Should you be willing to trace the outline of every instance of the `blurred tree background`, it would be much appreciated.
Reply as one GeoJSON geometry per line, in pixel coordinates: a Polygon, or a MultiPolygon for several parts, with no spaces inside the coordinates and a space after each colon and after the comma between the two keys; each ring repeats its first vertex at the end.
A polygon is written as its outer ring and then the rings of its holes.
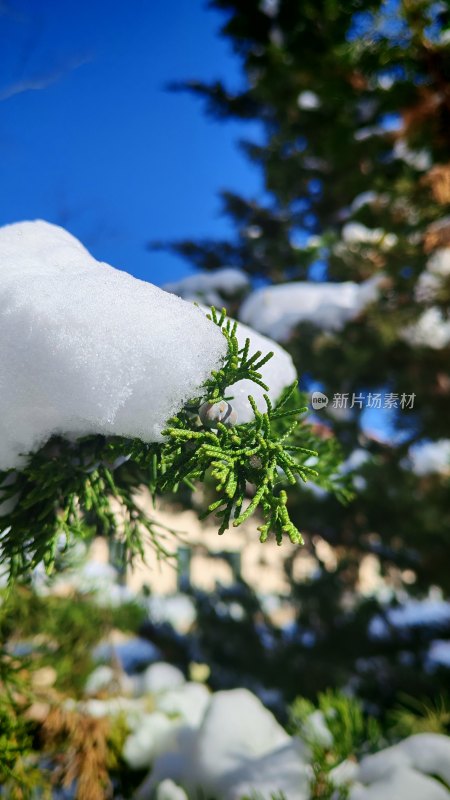
{"type": "MultiPolygon", "coordinates": [[[[176,594],[163,598],[148,585],[135,594],[125,585],[121,546],[110,548],[110,564],[85,563],[90,548],[56,547],[54,584],[36,569],[28,586],[0,587],[0,795],[7,797],[34,797],[52,781],[84,798],[132,795],[154,762],[154,752],[134,764],[125,756],[130,738],[160,744],[161,731],[144,728],[159,689],[148,685],[148,663],[164,660],[180,668],[176,680],[204,683],[214,691],[246,686],[292,731],[304,738],[309,717],[334,735],[320,743],[312,737],[313,797],[338,797],[328,778],[332,767],[419,732],[450,734],[450,571],[450,432],[450,12],[448,3],[422,0],[211,0],[210,6],[224,18],[221,36],[232,48],[242,77],[210,83],[193,80],[171,86],[202,100],[209,116],[218,121],[248,121],[255,138],[239,143],[262,184],[257,197],[222,191],[225,238],[152,244],[183,258],[200,272],[166,288],[187,298],[225,305],[234,317],[280,342],[293,357],[304,393],[320,392],[330,400],[309,415],[326,480],[288,489],[291,519],[304,530],[305,547],[285,543],[288,595],[282,597],[241,580],[239,552],[213,552],[212,557],[227,557],[234,583],[207,591],[190,584],[181,568],[176,594]],[[328,487],[353,484],[354,498],[344,506],[328,487]]],[[[34,459],[32,500],[49,506],[53,538],[60,525],[59,509],[42,483],[42,470],[51,469],[60,488],[88,474],[86,494],[91,507],[74,533],[104,534],[121,524],[109,507],[108,485],[130,511],[130,541],[143,523],[163,548],[161,529],[134,508],[136,487],[150,483],[147,460],[135,464],[127,442],[103,442],[95,438],[82,441],[76,463],[69,443],[51,441],[34,459]]],[[[157,490],[155,468],[152,487],[176,515],[181,505],[198,507],[214,500],[214,482],[194,494],[190,484],[177,494],[161,483],[157,490]]],[[[20,511],[24,542],[31,524],[45,520],[25,503],[20,511]]],[[[140,197],[128,162],[132,200],[151,216],[151,205],[140,197]]],[[[187,142],[192,160],[199,142],[186,125],[176,136],[187,142]]],[[[139,116],[141,138],[150,154],[157,153],[139,116]]],[[[188,541],[177,553],[181,565],[196,548],[188,541]]],[[[166,172],[163,190],[174,195],[174,179],[166,172]]],[[[167,705],[167,718],[185,714],[167,705]]],[[[88,186],[95,182],[90,165],[88,186]]]]}
{"type": "MultiPolygon", "coordinates": [[[[208,113],[225,122],[236,117],[260,123],[258,141],[243,141],[240,145],[264,178],[264,190],[258,200],[223,191],[223,210],[234,225],[234,236],[223,240],[179,241],[165,245],[204,271],[233,266],[249,274],[253,289],[289,284],[288,292],[303,281],[332,286],[337,293],[347,280],[375,288],[373,296],[350,321],[332,324],[333,302],[312,320],[291,324],[282,342],[293,357],[306,389],[319,388],[330,398],[348,395],[347,410],[329,405],[317,414],[317,430],[339,441],[355,474],[356,499],[346,507],[321,492],[292,492],[291,505],[308,525],[306,545],[318,565],[312,579],[298,581],[295,570],[296,550],[289,561],[291,589],[299,623],[291,637],[272,634],[270,663],[259,658],[256,671],[263,684],[281,687],[288,700],[300,692],[310,698],[329,685],[354,689],[377,709],[390,707],[401,692],[430,699],[449,689],[448,668],[430,663],[430,647],[450,635],[450,617],[434,613],[434,601],[449,591],[450,508],[448,451],[446,444],[450,398],[450,11],[446,3],[429,0],[328,0],[320,4],[311,0],[215,0],[209,5],[227,14],[221,34],[231,43],[242,70],[242,87],[235,91],[221,81],[207,84],[192,80],[175,88],[202,97],[208,113]],[[363,396],[366,409],[377,393],[389,393],[393,402],[377,434],[353,397],[363,396]],[[365,590],[361,578],[363,565],[374,564],[385,582],[383,591],[365,590]],[[448,452],[437,465],[427,463],[425,443],[430,453],[448,452]],[[412,408],[401,407],[404,395],[413,396],[412,408]],[[393,608],[409,602],[403,619],[393,608]],[[410,598],[427,599],[421,612],[410,598]]],[[[202,600],[198,625],[210,662],[226,663],[226,650],[241,653],[250,634],[247,624],[228,625],[224,637],[219,635],[220,617],[202,600]]],[[[264,298],[251,317],[255,328],[264,309],[264,298]]],[[[251,621],[256,619],[253,595],[248,606],[251,621]]],[[[232,310],[240,314],[238,300],[232,310]]]]}

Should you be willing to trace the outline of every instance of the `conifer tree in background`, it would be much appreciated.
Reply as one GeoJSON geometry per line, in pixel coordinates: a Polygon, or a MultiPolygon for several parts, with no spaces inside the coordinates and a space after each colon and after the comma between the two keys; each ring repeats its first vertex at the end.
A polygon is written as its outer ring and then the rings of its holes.
{"type": "Polygon", "coordinates": [[[169,247],[203,270],[232,265],[269,284],[318,279],[334,282],[375,280],[375,298],[352,320],[329,331],[329,310],[293,328],[286,345],[302,375],[306,372],[331,399],[326,410],[318,412],[318,430],[338,436],[348,456],[361,448],[357,499],[347,507],[305,490],[297,508],[308,521],[307,545],[320,567],[312,582],[296,582],[293,562],[291,579],[303,635],[281,648],[283,685],[289,696],[313,694],[329,685],[351,685],[380,704],[390,704],[399,691],[431,697],[449,683],[447,670],[431,672],[426,666],[430,642],[448,635],[449,623],[421,625],[414,621],[400,632],[381,616],[378,601],[358,598],[361,559],[370,555],[379,559],[381,571],[399,599],[408,593],[424,598],[434,586],[448,593],[450,531],[449,468],[434,469],[423,462],[418,449],[413,470],[408,448],[425,440],[440,444],[449,436],[450,378],[450,12],[447,4],[428,0],[330,0],[324,4],[309,0],[213,0],[210,5],[228,15],[221,34],[231,43],[243,69],[242,87],[235,91],[220,80],[209,85],[192,81],[182,87],[205,99],[208,112],[223,120],[235,118],[260,122],[258,141],[243,141],[240,146],[263,174],[265,190],[257,200],[223,191],[223,209],[233,222],[236,234],[228,240],[178,241],[169,247]],[[363,424],[358,402],[343,415],[330,402],[337,395],[360,396],[379,392],[395,397],[384,419],[389,419],[390,436],[375,436],[363,424]],[[401,394],[415,395],[413,409],[401,408],[401,394]],[[334,549],[333,559],[323,561],[324,541],[334,549]],[[374,638],[378,625],[385,633],[374,638]]]}

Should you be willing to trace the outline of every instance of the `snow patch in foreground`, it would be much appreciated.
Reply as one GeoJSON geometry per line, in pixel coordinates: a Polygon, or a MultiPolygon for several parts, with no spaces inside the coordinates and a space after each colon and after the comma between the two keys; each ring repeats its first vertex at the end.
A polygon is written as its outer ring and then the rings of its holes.
{"type": "Polygon", "coordinates": [[[300,741],[288,736],[272,715],[255,696],[245,689],[218,692],[212,696],[203,718],[199,726],[180,728],[171,748],[154,760],[152,772],[137,794],[138,800],[146,800],[159,783],[168,779],[180,783],[193,795],[199,790],[207,795],[230,800],[238,800],[242,797],[257,794],[264,798],[281,793],[289,800],[307,800],[312,769],[307,761],[308,750],[300,741]]]}
{"type": "Polygon", "coordinates": [[[450,793],[440,781],[450,784],[450,738],[442,735],[429,733],[412,736],[391,747],[364,758],[359,765],[352,765],[347,777],[346,772],[347,761],[341,764],[330,774],[336,784],[341,785],[355,780],[349,794],[349,800],[385,800],[389,798],[397,800],[448,800],[450,793]]]}
{"type": "MultiPolygon", "coordinates": [[[[333,747],[333,738],[322,712],[315,710],[305,721],[300,738],[290,736],[255,695],[246,689],[235,689],[211,693],[204,685],[185,681],[181,673],[169,664],[159,663],[149,667],[144,674],[145,680],[136,683],[138,697],[122,696],[104,697],[104,688],[114,680],[117,687],[118,673],[109,667],[98,667],[87,680],[86,690],[97,689],[102,695],[79,702],[66,700],[66,707],[77,708],[94,717],[121,717],[129,729],[122,754],[131,769],[151,769],[135,796],[136,800],[182,800],[199,795],[225,800],[240,800],[244,797],[258,797],[265,800],[281,795],[287,800],[310,800],[313,775],[313,752],[310,747],[314,742],[325,748],[333,747]]],[[[350,800],[442,800],[449,797],[450,773],[450,738],[441,734],[426,733],[415,735],[358,761],[353,758],[344,760],[329,773],[334,787],[346,788],[350,800]]]]}

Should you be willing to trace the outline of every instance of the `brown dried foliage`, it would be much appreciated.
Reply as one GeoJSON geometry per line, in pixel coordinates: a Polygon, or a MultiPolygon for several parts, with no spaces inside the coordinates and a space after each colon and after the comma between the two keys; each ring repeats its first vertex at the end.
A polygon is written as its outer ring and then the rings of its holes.
{"type": "Polygon", "coordinates": [[[423,238],[424,250],[427,254],[438,248],[449,247],[450,245],[450,217],[446,217],[441,220],[429,226],[425,233],[423,238]]]}
{"type": "Polygon", "coordinates": [[[450,163],[446,164],[437,164],[426,174],[422,180],[422,183],[430,188],[433,197],[438,204],[443,205],[450,204],[450,163]]]}
{"type": "Polygon", "coordinates": [[[430,119],[435,119],[439,113],[443,104],[443,98],[440,92],[435,91],[425,87],[421,87],[418,91],[415,104],[409,108],[403,110],[403,115],[404,125],[403,134],[410,135],[421,129],[430,119]]]}
{"type": "Polygon", "coordinates": [[[46,718],[42,728],[45,749],[51,753],[57,764],[53,780],[67,788],[76,781],[76,800],[104,800],[111,797],[111,785],[107,769],[108,755],[107,737],[108,733],[108,720],[93,718],[75,711],[71,711],[58,707],[53,707],[46,718]]]}

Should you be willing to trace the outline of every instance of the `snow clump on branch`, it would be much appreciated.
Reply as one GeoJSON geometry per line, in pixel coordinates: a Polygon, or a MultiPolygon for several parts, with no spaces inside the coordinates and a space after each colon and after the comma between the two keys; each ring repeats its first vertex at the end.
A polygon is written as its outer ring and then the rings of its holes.
{"type": "MultiPolygon", "coordinates": [[[[0,355],[0,470],[20,467],[26,454],[39,448],[54,434],[73,439],[93,434],[138,438],[145,442],[163,441],[162,432],[168,419],[182,408],[189,399],[200,396],[202,386],[213,370],[219,369],[227,351],[227,342],[221,331],[199,308],[151,284],[94,259],[79,241],[63,228],[39,220],[6,226],[0,229],[0,333],[2,344],[0,355]]],[[[262,380],[270,387],[269,396],[275,401],[283,389],[297,378],[295,370],[288,353],[240,325],[237,335],[241,346],[249,335],[251,351],[275,352],[274,357],[261,368],[262,380]]],[[[253,394],[258,405],[266,406],[258,386],[250,381],[240,381],[230,389],[239,423],[250,421],[253,417],[247,395],[253,394]]]]}
{"type": "Polygon", "coordinates": [[[5,226],[0,232],[1,367],[0,372],[1,433],[0,469],[18,466],[21,455],[40,447],[53,433],[75,438],[96,433],[140,438],[145,441],[160,441],[165,423],[199,388],[226,353],[226,343],[220,331],[196,308],[150,284],[95,260],[76,238],[60,227],[41,221],[5,226]]]}

